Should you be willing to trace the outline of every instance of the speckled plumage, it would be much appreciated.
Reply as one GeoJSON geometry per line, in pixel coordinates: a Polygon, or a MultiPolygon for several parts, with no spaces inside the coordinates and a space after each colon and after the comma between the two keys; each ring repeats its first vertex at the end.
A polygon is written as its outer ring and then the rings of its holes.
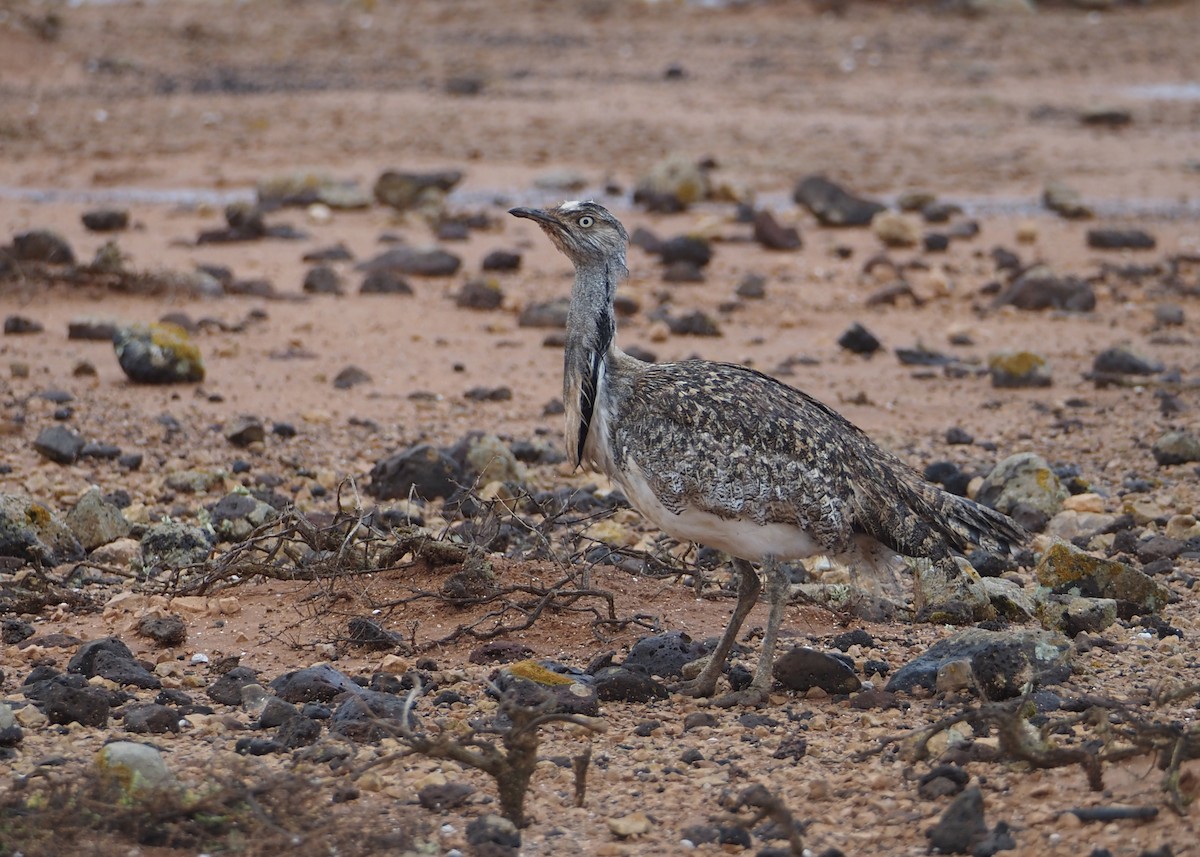
{"type": "MultiPolygon", "coordinates": [[[[770,678],[770,658],[787,588],[774,571],[778,560],[824,554],[871,562],[879,548],[940,563],[951,577],[959,573],[951,555],[974,543],[1003,551],[1022,540],[1022,530],[1004,515],[934,487],[833,410],[800,391],[744,366],[699,360],[651,365],[631,357],[616,347],[613,302],[616,284],[625,273],[626,232],[619,222],[594,202],[571,202],[550,210],[514,209],[512,214],[534,220],[575,264],[576,278],[568,320],[564,381],[568,452],[577,465],[585,462],[610,476],[626,493],[634,507],[669,534],[729,551],[742,575],[738,606],[713,659],[723,658],[760,588],[748,562],[764,563],[773,608],[753,693],[733,701],[762,701],[770,678]]],[[[711,694],[718,670],[708,668],[691,690],[711,694]]]]}

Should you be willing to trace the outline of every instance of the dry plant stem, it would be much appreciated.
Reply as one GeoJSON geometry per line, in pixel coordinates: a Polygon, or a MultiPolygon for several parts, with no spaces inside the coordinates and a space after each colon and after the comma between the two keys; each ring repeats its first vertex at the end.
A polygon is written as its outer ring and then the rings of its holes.
{"type": "MultiPolygon", "coordinates": [[[[450,760],[486,773],[496,781],[502,814],[520,828],[526,826],[524,804],[528,788],[538,762],[539,729],[552,723],[569,723],[595,733],[607,731],[607,724],[595,718],[558,713],[551,710],[552,701],[548,699],[535,706],[520,705],[507,693],[501,693],[498,714],[506,717],[510,724],[471,730],[460,737],[442,730],[434,734],[414,731],[411,725],[413,707],[421,692],[418,685],[408,693],[398,721],[379,722],[411,749],[374,762],[356,771],[355,778],[374,765],[413,753],[450,760]],[[500,745],[481,736],[488,734],[499,735],[500,745]]],[[[579,788],[577,771],[576,794],[579,788]]]]}

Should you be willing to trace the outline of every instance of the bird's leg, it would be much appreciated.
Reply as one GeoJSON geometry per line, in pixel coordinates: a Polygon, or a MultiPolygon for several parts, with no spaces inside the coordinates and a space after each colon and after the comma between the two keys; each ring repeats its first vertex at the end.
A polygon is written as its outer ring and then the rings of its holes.
{"type": "Polygon", "coordinates": [[[725,707],[737,705],[760,706],[767,702],[773,682],[774,652],[789,593],[789,583],[787,571],[771,556],[764,559],[763,568],[767,581],[767,595],[770,609],[759,660],[750,685],[739,691],[732,692],[712,701],[715,706],[725,707]]]}
{"type": "Polygon", "coordinates": [[[707,663],[698,676],[673,687],[675,691],[695,697],[710,697],[715,693],[717,679],[721,675],[740,628],[755,604],[761,591],[761,585],[758,575],[748,561],[734,557],[733,565],[740,575],[735,610],[715,650],[709,655],[707,663]]]}

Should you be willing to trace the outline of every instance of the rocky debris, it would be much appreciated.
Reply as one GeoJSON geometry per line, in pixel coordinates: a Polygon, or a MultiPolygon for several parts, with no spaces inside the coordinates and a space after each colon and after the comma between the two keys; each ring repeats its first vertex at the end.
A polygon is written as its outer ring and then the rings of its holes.
{"type": "Polygon", "coordinates": [[[437,448],[427,444],[420,444],[393,454],[377,463],[370,472],[370,481],[365,490],[378,500],[397,499],[406,499],[411,495],[426,499],[445,498],[455,493],[463,482],[463,475],[459,464],[449,455],[437,448]]]}
{"type": "Polygon", "coordinates": [[[739,283],[736,289],[736,295],[741,298],[756,300],[766,297],[766,278],[761,275],[750,273],[745,275],[739,283]]]}
{"type": "Polygon", "coordinates": [[[1067,219],[1088,219],[1094,216],[1092,209],[1084,203],[1078,191],[1060,182],[1050,182],[1043,190],[1042,199],[1043,205],[1048,209],[1067,219]]]}
{"type": "Polygon", "coordinates": [[[520,327],[565,329],[570,299],[565,297],[543,302],[534,302],[526,305],[521,311],[518,317],[518,323],[520,327]]]}
{"type": "Polygon", "coordinates": [[[762,209],[754,213],[753,220],[753,236],[755,241],[765,248],[770,250],[787,251],[799,249],[803,246],[799,231],[793,226],[784,226],[778,222],[770,210],[762,209]]]}
{"type": "Polygon", "coordinates": [[[176,781],[159,750],[149,745],[126,741],[114,741],[105,745],[96,755],[95,766],[100,773],[118,783],[127,798],[131,798],[144,792],[173,787],[176,781]]]}
{"type": "Polygon", "coordinates": [[[124,537],[129,534],[131,526],[124,516],[119,506],[104,496],[98,488],[92,487],[79,499],[66,517],[65,522],[67,526],[74,534],[85,550],[90,551],[124,537]]]}
{"type": "Polygon", "coordinates": [[[664,313],[662,319],[666,324],[670,332],[675,335],[685,335],[707,337],[717,337],[722,335],[718,323],[702,310],[694,310],[677,316],[673,316],[664,313]]]}
{"type": "Polygon", "coordinates": [[[837,341],[839,346],[855,354],[871,355],[882,348],[882,344],[878,338],[859,322],[855,322],[845,331],[841,335],[837,341]]]}
{"type": "Polygon", "coordinates": [[[342,295],[343,291],[341,277],[333,267],[326,265],[318,265],[308,270],[305,275],[302,286],[303,292],[309,294],[323,294],[342,295]]]}
{"type": "Polygon", "coordinates": [[[1086,281],[1072,276],[1058,277],[1047,266],[1037,265],[1021,273],[995,300],[995,306],[1011,305],[1023,310],[1036,311],[1051,309],[1075,312],[1090,312],[1096,307],[1095,289],[1086,281]]]}
{"type": "Polygon", "coordinates": [[[347,622],[348,641],[353,644],[367,648],[388,650],[407,649],[407,644],[403,637],[397,632],[387,630],[377,622],[365,617],[353,617],[347,622]]]}
{"type": "Polygon", "coordinates": [[[1086,238],[1088,247],[1093,249],[1116,250],[1153,250],[1157,245],[1156,239],[1151,235],[1143,230],[1137,229],[1089,229],[1086,238]]]}
{"type": "Polygon", "coordinates": [[[1012,455],[997,464],[980,485],[975,497],[976,501],[1008,515],[1030,531],[1041,531],[1060,510],[1069,493],[1048,463],[1036,453],[1026,452],[1012,455]]]}
{"type": "Polygon", "coordinates": [[[870,226],[873,234],[887,247],[898,248],[915,247],[922,239],[921,222],[916,216],[884,210],[879,212],[872,218],[870,226]]]}
{"type": "Polygon", "coordinates": [[[996,353],[988,357],[988,368],[992,386],[998,388],[1034,388],[1051,386],[1053,382],[1052,372],[1045,358],[1032,352],[1023,351],[996,353]]]}
{"type": "Polygon", "coordinates": [[[503,385],[497,387],[483,386],[472,387],[464,393],[464,398],[470,401],[477,402],[489,402],[508,401],[512,399],[512,391],[510,387],[503,385]]]}
{"type": "Polygon", "coordinates": [[[269,686],[281,700],[292,703],[305,703],[314,701],[329,702],[344,693],[362,694],[364,690],[349,677],[327,665],[319,665],[285,673],[272,681],[269,686]]]}
{"type": "Polygon", "coordinates": [[[1185,321],[1185,314],[1183,309],[1180,305],[1172,303],[1161,303],[1154,306],[1154,324],[1156,328],[1171,327],[1178,327],[1184,325],[1185,321]]]}
{"type": "Polygon", "coordinates": [[[466,836],[476,855],[487,855],[487,857],[517,857],[521,844],[521,835],[515,824],[507,819],[494,814],[487,814],[474,819],[466,824],[466,836]]]}
{"type": "Polygon", "coordinates": [[[1075,594],[1093,598],[1115,599],[1121,617],[1126,618],[1136,613],[1153,613],[1162,609],[1171,599],[1171,592],[1167,587],[1123,562],[1094,556],[1060,541],[1051,546],[1041,557],[1035,569],[1038,582],[1056,594],[1075,594]]]}
{"type": "Polygon", "coordinates": [[[557,712],[595,717],[599,712],[599,703],[596,686],[592,677],[556,663],[524,660],[503,667],[493,682],[500,693],[511,692],[519,704],[530,707],[549,701],[557,712]]]}
{"type": "Polygon", "coordinates": [[[302,261],[309,263],[324,263],[344,261],[351,261],[356,257],[342,241],[338,243],[306,252],[302,257],[302,261]]]}
{"type": "Polygon", "coordinates": [[[141,541],[141,564],[145,574],[150,575],[159,570],[173,570],[206,562],[213,551],[213,543],[208,533],[199,527],[175,521],[169,521],[149,526],[141,541]]]}
{"type": "Polygon", "coordinates": [[[6,645],[14,645],[34,635],[36,631],[30,623],[20,619],[10,617],[0,620],[0,642],[6,645]]]}
{"type": "Polygon", "coordinates": [[[522,259],[520,252],[497,249],[489,252],[481,262],[481,270],[485,272],[507,272],[519,270],[522,259]]]}
{"type": "Polygon", "coordinates": [[[887,208],[880,203],[857,197],[839,185],[822,176],[814,176],[803,178],[793,190],[793,200],[810,211],[823,226],[842,227],[869,226],[875,216],[887,208]]]}
{"type": "Polygon", "coordinates": [[[266,429],[264,422],[261,418],[251,415],[240,415],[229,420],[222,427],[222,433],[227,442],[238,447],[247,447],[255,443],[261,443],[265,441],[266,429]]]}
{"type": "Polygon", "coordinates": [[[458,271],[462,263],[460,257],[440,248],[418,248],[402,245],[386,251],[356,266],[356,270],[371,273],[386,271],[393,274],[438,277],[452,276],[458,271]]]}
{"type": "Polygon", "coordinates": [[[22,262],[38,262],[55,265],[73,265],[76,259],[69,243],[57,233],[47,229],[38,229],[14,235],[11,250],[12,259],[22,262]]]}
{"type": "Polygon", "coordinates": [[[123,726],[127,732],[149,734],[180,733],[180,715],[173,709],[167,706],[155,703],[146,703],[131,706],[126,709],[123,718],[123,726]]]}
{"type": "Polygon", "coordinates": [[[138,324],[120,328],[113,336],[113,343],[119,364],[128,378],[136,383],[153,384],[191,383],[204,381],[205,369],[199,350],[184,329],[175,324],[153,323],[148,325],[138,324]]]}
{"type": "Polygon", "coordinates": [[[254,530],[277,517],[279,512],[268,503],[248,493],[234,492],[223,497],[216,503],[209,507],[210,521],[217,536],[221,541],[229,543],[238,543],[250,537],[254,530]]]}
{"type": "Polygon", "coordinates": [[[457,307],[479,310],[492,310],[497,309],[503,304],[504,294],[499,285],[494,279],[474,278],[467,280],[455,297],[457,307]]]}
{"type": "Polygon", "coordinates": [[[664,266],[670,266],[680,262],[685,262],[697,268],[702,268],[708,265],[712,258],[713,253],[711,244],[704,236],[694,235],[680,235],[663,241],[659,246],[658,254],[664,266]]]}
{"type": "Polygon", "coordinates": [[[346,737],[354,741],[374,743],[392,735],[404,716],[406,707],[405,698],[393,694],[358,688],[358,692],[345,694],[332,716],[329,727],[330,733],[346,737]]]}
{"type": "Polygon", "coordinates": [[[414,294],[412,286],[399,274],[390,270],[375,270],[366,274],[360,286],[360,294],[387,294],[410,295],[414,294]]]}
{"type": "Polygon", "coordinates": [[[694,262],[681,259],[672,262],[664,267],[662,278],[665,283],[700,283],[705,281],[703,269],[694,262]]]}
{"type": "Polygon", "coordinates": [[[445,196],[464,178],[460,170],[448,169],[423,173],[389,170],[382,173],[377,179],[373,189],[373,195],[378,202],[403,212],[415,210],[440,211],[445,205],[445,196]]]}
{"type": "Polygon", "coordinates": [[[72,723],[103,728],[107,726],[110,712],[110,697],[108,692],[98,687],[91,687],[82,676],[58,675],[40,682],[26,683],[23,693],[44,713],[51,724],[64,725],[72,723]]]}
{"type": "MultiPolygon", "coordinates": [[[[1133,121],[1133,114],[1129,109],[1113,105],[1097,105],[1081,109],[1079,116],[1080,123],[1087,126],[1107,128],[1120,128],[1130,125],[1133,121]]],[[[1107,5],[1108,0],[1077,0],[1077,5],[1085,5],[1089,3],[1100,5],[1107,5]]]]}
{"type": "Polygon", "coordinates": [[[665,699],[670,696],[666,687],[647,674],[621,666],[607,666],[594,673],[594,685],[598,699],[602,701],[619,701],[637,703],[646,703],[656,699],[665,699]]]}
{"type": "Polygon", "coordinates": [[[182,644],[187,638],[187,626],[182,617],[174,614],[145,615],[137,623],[136,630],[139,635],[146,637],[165,647],[174,647],[182,644]]]}
{"type": "Polygon", "coordinates": [[[1118,346],[1101,351],[1093,360],[1092,371],[1096,377],[1130,375],[1154,375],[1164,371],[1164,366],[1137,353],[1125,346],[1118,346]]]}
{"type": "Polygon", "coordinates": [[[257,685],[259,680],[257,671],[245,666],[236,666],[216,679],[206,690],[208,697],[215,702],[226,705],[235,706],[241,706],[243,698],[242,691],[245,687],[257,685]]]}
{"type": "Polygon", "coordinates": [[[263,208],[292,207],[306,207],[316,204],[324,205],[334,210],[354,210],[368,207],[372,201],[370,196],[355,180],[340,180],[320,171],[299,170],[261,178],[256,184],[257,203],[263,208]]]}
{"type": "Polygon", "coordinates": [[[623,663],[623,667],[660,678],[677,678],[681,676],[684,666],[703,657],[709,651],[703,644],[695,642],[685,633],[677,631],[641,638],[634,643],[623,663]]]}
{"type": "Polygon", "coordinates": [[[275,238],[287,240],[301,240],[309,236],[286,225],[271,226],[266,223],[263,209],[256,204],[245,202],[236,202],[226,206],[224,213],[227,224],[226,228],[202,231],[197,238],[197,245],[254,241],[266,238],[275,238]]]}
{"type": "Polygon", "coordinates": [[[135,659],[131,651],[118,637],[108,637],[83,643],[68,663],[67,672],[82,675],[86,678],[99,676],[117,684],[153,689],[161,687],[161,681],[135,659]]]}
{"type": "Polygon", "coordinates": [[[1200,435],[1189,431],[1168,431],[1155,440],[1152,449],[1152,453],[1156,462],[1160,467],[1200,461],[1200,435]]]}
{"type": "Polygon", "coordinates": [[[977,785],[971,785],[959,794],[932,828],[927,831],[931,851],[944,854],[969,854],[975,857],[990,857],[1000,851],[1015,849],[1017,845],[1006,822],[998,822],[994,829],[989,830],[985,821],[983,795],[977,785]]]}
{"type": "Polygon", "coordinates": [[[61,425],[54,425],[41,430],[33,443],[33,448],[41,456],[56,463],[65,465],[72,464],[77,460],[86,443],[84,438],[68,427],[61,425]]]}
{"type": "Polygon", "coordinates": [[[649,211],[664,213],[673,213],[685,210],[688,206],[708,198],[713,191],[706,166],[684,156],[676,154],[667,157],[652,166],[647,173],[637,180],[633,196],[634,202],[643,206],[649,211]]]}
{"type": "Polygon", "coordinates": [[[346,390],[362,384],[369,383],[373,380],[371,375],[364,370],[356,366],[351,365],[340,370],[334,378],[332,383],[335,389],[346,390]]]}
{"type": "Polygon", "coordinates": [[[436,812],[441,812],[463,806],[475,792],[475,788],[469,784],[449,782],[443,783],[430,784],[421,788],[417,794],[418,803],[425,809],[436,812]]]}
{"type": "Polygon", "coordinates": [[[814,687],[818,687],[830,694],[848,694],[859,689],[862,685],[847,658],[829,654],[806,647],[795,646],[777,656],[773,668],[773,674],[776,680],[789,690],[804,692],[814,687]]]}
{"type": "Polygon", "coordinates": [[[1050,595],[1041,602],[1037,611],[1038,618],[1043,627],[1060,631],[1073,638],[1081,632],[1097,634],[1103,631],[1116,622],[1118,614],[1118,602],[1114,599],[1067,595],[1050,595]]]}
{"type": "Polygon", "coordinates": [[[951,662],[963,660],[968,661],[974,686],[985,699],[995,701],[1022,695],[1026,684],[1041,686],[1062,682],[1070,675],[1072,649],[1069,641],[1059,633],[1038,629],[1016,629],[1005,631],[993,631],[980,628],[970,628],[938,642],[925,652],[896,671],[885,687],[890,692],[910,692],[918,686],[931,690],[936,690],[939,671],[951,662]]]}
{"type": "Polygon", "coordinates": [[[917,621],[944,624],[964,624],[994,618],[995,609],[978,573],[965,559],[953,557],[943,562],[933,562],[926,558],[921,557],[907,560],[913,574],[914,600],[917,621]]]}
{"type": "Polygon", "coordinates": [[[71,530],[45,506],[20,495],[0,494],[0,556],[17,558],[23,561],[51,567],[84,558],[84,550],[71,530]]]}
{"type": "Polygon", "coordinates": [[[4,319],[3,331],[5,335],[23,335],[40,333],[44,331],[44,326],[39,322],[33,319],[19,315],[9,315],[4,319]]]}
{"type": "Polygon", "coordinates": [[[68,325],[68,339],[75,341],[101,341],[112,342],[116,336],[121,327],[118,322],[106,319],[90,318],[71,319],[68,325]]]}
{"type": "Polygon", "coordinates": [[[82,214],[81,219],[86,229],[93,232],[109,232],[120,231],[129,227],[129,212],[124,209],[101,208],[87,211],[82,214]]]}

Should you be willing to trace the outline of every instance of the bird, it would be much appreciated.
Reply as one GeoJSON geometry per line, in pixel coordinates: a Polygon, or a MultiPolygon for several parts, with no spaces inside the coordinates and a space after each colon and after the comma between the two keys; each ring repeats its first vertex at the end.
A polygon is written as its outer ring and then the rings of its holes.
{"type": "Polygon", "coordinates": [[[574,266],[575,276],[568,310],[564,354],[563,393],[568,458],[576,468],[586,466],[610,477],[637,511],[667,535],[728,553],[738,577],[736,605],[724,632],[699,673],[673,689],[721,706],[766,704],[773,682],[774,649],[790,594],[786,562],[823,554],[878,573],[899,557],[926,558],[930,571],[968,595],[939,604],[916,605],[927,615],[968,621],[986,617],[991,608],[972,569],[964,569],[955,558],[973,544],[1005,553],[1025,540],[1025,532],[1007,516],[931,484],[837,412],[806,393],[747,366],[701,359],[656,363],[636,359],[617,346],[614,301],[617,286],[627,275],[628,232],[617,218],[595,201],[568,201],[549,208],[512,207],[510,215],[534,221],[574,266]],[[761,566],[769,609],[759,660],[749,685],[716,698],[716,688],[740,629],[764,588],[754,564],[761,566]]]}

